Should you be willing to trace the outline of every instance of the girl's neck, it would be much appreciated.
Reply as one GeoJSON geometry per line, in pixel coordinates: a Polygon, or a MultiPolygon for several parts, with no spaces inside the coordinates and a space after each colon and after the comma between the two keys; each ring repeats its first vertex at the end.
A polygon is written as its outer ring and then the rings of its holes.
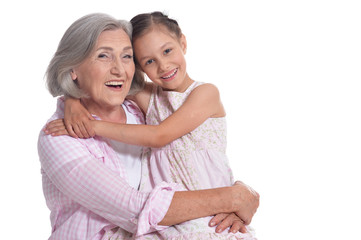
{"type": "Polygon", "coordinates": [[[122,106],[121,105],[113,106],[100,106],[94,103],[89,102],[85,99],[81,99],[81,102],[84,106],[89,112],[90,113],[97,116],[98,117],[102,120],[111,122],[122,123],[126,123],[126,115],[124,110],[122,106]]]}

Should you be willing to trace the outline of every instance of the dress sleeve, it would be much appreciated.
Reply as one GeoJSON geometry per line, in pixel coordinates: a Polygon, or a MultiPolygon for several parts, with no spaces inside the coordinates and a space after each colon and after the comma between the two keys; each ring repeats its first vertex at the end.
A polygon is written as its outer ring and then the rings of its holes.
{"type": "MultiPolygon", "coordinates": [[[[140,192],[130,187],[126,181],[118,174],[107,167],[101,160],[89,152],[86,145],[81,142],[86,140],[81,140],[65,136],[54,137],[41,133],[38,142],[38,150],[41,163],[42,169],[56,187],[66,196],[86,208],[125,230],[139,235],[163,228],[157,225],[164,217],[169,207],[174,194],[175,189],[172,185],[164,183],[158,186],[151,192],[140,192]]],[[[86,139],[90,141],[94,139],[86,139]]]]}

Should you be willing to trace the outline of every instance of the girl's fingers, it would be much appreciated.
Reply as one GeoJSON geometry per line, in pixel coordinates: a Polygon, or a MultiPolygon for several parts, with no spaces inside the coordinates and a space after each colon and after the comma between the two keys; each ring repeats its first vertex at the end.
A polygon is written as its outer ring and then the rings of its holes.
{"type": "Polygon", "coordinates": [[[78,124],[73,124],[72,126],[75,133],[79,138],[84,138],[84,137],[80,129],[78,124]]]}
{"type": "Polygon", "coordinates": [[[71,124],[67,122],[65,122],[65,125],[68,132],[70,136],[74,138],[78,138],[77,134],[75,133],[73,128],[71,124]]]}
{"type": "Polygon", "coordinates": [[[86,121],[88,122],[84,122],[84,127],[86,128],[87,132],[88,133],[90,137],[94,137],[95,136],[95,132],[92,127],[90,121],[86,121]]]}
{"type": "Polygon", "coordinates": [[[46,124],[45,129],[44,128],[45,132],[50,132],[54,127],[58,127],[65,124],[62,123],[62,119],[58,119],[53,121],[52,121],[46,124]]]}
{"type": "Polygon", "coordinates": [[[78,127],[81,133],[83,139],[84,138],[89,138],[88,132],[87,131],[82,122],[81,121],[78,125],[78,127]]]}
{"type": "Polygon", "coordinates": [[[50,123],[46,126],[44,130],[46,134],[51,134],[57,131],[65,129],[65,128],[64,124],[62,124],[57,122],[54,122],[50,123]]]}
{"type": "Polygon", "coordinates": [[[69,135],[67,130],[65,129],[63,129],[52,133],[51,136],[58,136],[65,135],[69,135]]]}
{"type": "Polygon", "coordinates": [[[89,120],[95,120],[92,115],[88,112],[86,112],[86,114],[89,120]]]}

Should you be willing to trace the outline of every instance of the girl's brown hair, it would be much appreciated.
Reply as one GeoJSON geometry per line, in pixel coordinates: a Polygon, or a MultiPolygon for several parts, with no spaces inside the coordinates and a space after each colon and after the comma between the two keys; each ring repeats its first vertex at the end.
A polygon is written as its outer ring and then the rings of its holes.
{"type": "Polygon", "coordinates": [[[182,32],[176,20],[170,18],[165,14],[161,13],[163,12],[156,11],[156,12],[140,14],[132,18],[130,22],[131,22],[133,28],[132,37],[133,42],[139,37],[143,35],[151,29],[152,29],[152,25],[154,25],[159,24],[167,28],[168,31],[176,35],[178,39],[182,36],[182,32]]]}

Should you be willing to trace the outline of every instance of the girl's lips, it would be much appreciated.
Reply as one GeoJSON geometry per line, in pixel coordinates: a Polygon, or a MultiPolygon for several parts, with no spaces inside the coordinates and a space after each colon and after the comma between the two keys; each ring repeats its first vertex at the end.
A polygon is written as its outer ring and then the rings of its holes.
{"type": "Polygon", "coordinates": [[[168,72],[168,73],[165,74],[161,76],[161,79],[165,81],[170,81],[174,79],[178,71],[178,68],[177,68],[173,70],[168,72]]]}

